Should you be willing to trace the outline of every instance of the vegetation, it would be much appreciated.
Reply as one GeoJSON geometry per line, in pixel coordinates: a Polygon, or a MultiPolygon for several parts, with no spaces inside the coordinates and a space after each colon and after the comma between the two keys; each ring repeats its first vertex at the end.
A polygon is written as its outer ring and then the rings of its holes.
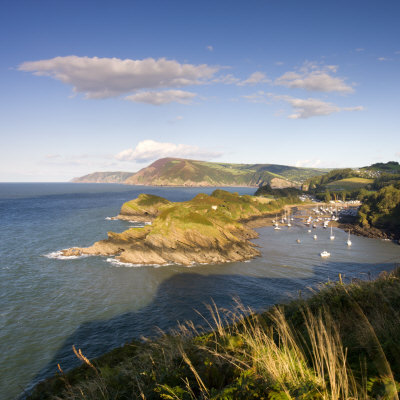
{"type": "Polygon", "coordinates": [[[365,227],[370,227],[370,226],[382,229],[399,232],[400,230],[400,189],[397,189],[393,186],[386,186],[378,191],[368,195],[363,200],[363,204],[359,211],[359,223],[365,227]]]}
{"type": "Polygon", "coordinates": [[[135,173],[131,172],[125,172],[117,171],[115,172],[96,172],[80,177],[72,179],[72,182],[79,183],[123,183],[127,179],[135,173]]]}
{"type": "Polygon", "coordinates": [[[255,314],[239,305],[236,311],[222,312],[214,306],[209,308],[210,314],[205,328],[196,327],[190,322],[180,325],[175,331],[163,334],[156,339],[130,343],[95,360],[88,360],[81,351],[73,348],[83,365],[65,374],[60,367],[57,376],[38,385],[30,396],[29,400],[60,399],[211,399],[215,400],[246,399],[324,399],[328,400],[351,399],[398,399],[400,372],[400,269],[389,274],[385,273],[373,281],[354,281],[346,285],[340,281],[326,283],[308,299],[300,298],[285,305],[274,307],[264,314],[255,314]]]}
{"type": "Polygon", "coordinates": [[[394,161],[390,161],[386,163],[376,163],[370,166],[362,168],[365,170],[372,170],[386,172],[395,173],[399,174],[400,172],[400,164],[394,161]]]}
{"type": "Polygon", "coordinates": [[[350,177],[352,178],[348,178],[342,179],[328,183],[326,186],[330,190],[339,191],[344,190],[349,191],[353,191],[361,188],[365,188],[366,186],[370,185],[375,181],[372,179],[363,178],[357,177],[350,177]]]}
{"type": "Polygon", "coordinates": [[[130,177],[125,183],[130,184],[182,186],[259,186],[268,183],[274,183],[276,180],[280,185],[291,186],[295,181],[298,185],[305,180],[313,176],[322,174],[327,171],[323,169],[301,168],[280,165],[268,164],[241,164],[219,163],[192,160],[169,158],[164,158],[157,161],[130,177]]]}
{"type": "Polygon", "coordinates": [[[261,187],[255,192],[255,196],[263,196],[270,197],[275,199],[276,198],[289,197],[287,198],[299,197],[302,193],[302,191],[296,188],[291,187],[285,188],[278,188],[274,189],[268,184],[261,187]]]}

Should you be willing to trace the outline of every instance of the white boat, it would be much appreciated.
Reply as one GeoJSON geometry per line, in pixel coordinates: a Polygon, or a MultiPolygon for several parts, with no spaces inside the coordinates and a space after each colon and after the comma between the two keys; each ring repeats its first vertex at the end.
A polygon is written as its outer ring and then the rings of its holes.
{"type": "Polygon", "coordinates": [[[325,258],[330,256],[330,253],[325,250],[324,251],[320,253],[320,256],[325,258]]]}
{"type": "Polygon", "coordinates": [[[351,246],[352,244],[351,240],[350,239],[350,229],[348,233],[348,238],[346,244],[348,245],[346,246],[351,246]]]}
{"type": "Polygon", "coordinates": [[[297,243],[301,243],[300,239],[297,239],[296,241],[297,243]]]}
{"type": "Polygon", "coordinates": [[[315,240],[317,240],[317,235],[314,235],[313,238],[315,240]]]}
{"type": "Polygon", "coordinates": [[[333,234],[333,229],[331,224],[331,229],[330,240],[334,240],[335,238],[335,236],[333,234]]]}
{"type": "Polygon", "coordinates": [[[311,233],[311,230],[309,228],[308,233],[311,233]]]}
{"type": "Polygon", "coordinates": [[[281,229],[278,224],[278,222],[276,222],[274,229],[275,230],[280,230],[281,229]]]}
{"type": "Polygon", "coordinates": [[[291,219],[290,218],[290,214],[289,212],[287,219],[288,223],[287,221],[287,226],[290,227],[292,226],[290,221],[291,219]]]}

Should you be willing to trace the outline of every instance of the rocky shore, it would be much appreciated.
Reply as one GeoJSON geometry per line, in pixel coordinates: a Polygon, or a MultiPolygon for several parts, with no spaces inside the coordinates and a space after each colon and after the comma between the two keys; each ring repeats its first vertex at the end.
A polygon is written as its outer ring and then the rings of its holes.
{"type": "Polygon", "coordinates": [[[365,237],[378,239],[391,240],[400,243],[400,232],[392,232],[380,229],[373,227],[363,227],[355,223],[341,223],[337,226],[341,229],[348,231],[350,230],[351,234],[359,236],[363,236],[365,237]]]}
{"type": "Polygon", "coordinates": [[[251,228],[255,227],[269,225],[277,210],[282,207],[281,203],[271,202],[251,196],[241,196],[220,190],[216,190],[211,196],[203,194],[197,196],[189,202],[173,203],[158,196],[146,195],[141,195],[136,199],[128,202],[123,205],[119,214],[116,218],[134,221],[151,222],[153,224],[138,228],[133,228],[121,233],[108,232],[108,239],[99,241],[86,248],[76,247],[63,250],[62,255],[67,256],[96,255],[115,257],[119,261],[125,263],[153,265],[159,265],[176,263],[186,265],[197,263],[219,263],[249,260],[261,254],[250,240],[258,237],[258,233],[251,228]]]}

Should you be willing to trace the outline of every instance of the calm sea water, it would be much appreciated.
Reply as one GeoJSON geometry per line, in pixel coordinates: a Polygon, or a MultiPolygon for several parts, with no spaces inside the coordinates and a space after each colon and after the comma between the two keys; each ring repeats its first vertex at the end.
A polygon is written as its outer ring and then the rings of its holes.
{"type": "MultiPolygon", "coordinates": [[[[86,246],[105,237],[108,230],[120,232],[130,226],[130,222],[106,220],[117,214],[122,203],[144,192],[163,196],[172,201],[188,200],[200,192],[210,193],[215,189],[137,187],[108,184],[84,184],[60,183],[42,184],[2,183],[0,187],[0,399],[13,399],[40,380],[55,373],[58,362],[65,370],[79,364],[72,351],[72,344],[81,349],[91,359],[132,339],[155,334],[156,327],[167,329],[188,318],[200,322],[196,309],[205,314],[205,305],[213,299],[219,307],[232,307],[234,297],[239,297],[244,304],[260,310],[296,295],[298,291],[344,274],[348,277],[372,277],[383,270],[390,270],[400,258],[400,247],[390,242],[356,237],[352,237],[353,245],[350,249],[345,244],[347,234],[335,228],[336,240],[329,241],[329,232],[318,228],[318,240],[314,241],[303,226],[299,225],[277,231],[269,227],[259,229],[260,236],[255,242],[261,247],[262,257],[249,262],[214,265],[147,267],[131,267],[115,265],[102,256],[62,260],[51,257],[57,250],[74,246],[86,246]],[[327,260],[321,259],[319,253],[326,248],[333,255],[327,260]],[[301,238],[301,244],[296,243],[296,238],[301,238]]],[[[254,189],[236,188],[239,193],[253,193],[254,189]]]]}

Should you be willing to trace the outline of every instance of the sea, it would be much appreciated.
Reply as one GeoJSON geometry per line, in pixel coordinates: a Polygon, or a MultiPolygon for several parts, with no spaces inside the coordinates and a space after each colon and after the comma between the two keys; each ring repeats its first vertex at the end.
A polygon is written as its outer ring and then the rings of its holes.
{"type": "MultiPolygon", "coordinates": [[[[216,188],[176,188],[103,184],[47,183],[0,183],[0,398],[4,400],[22,398],[40,381],[55,374],[59,363],[64,371],[80,364],[71,347],[80,348],[85,356],[93,358],[133,340],[156,336],[161,331],[172,329],[180,322],[191,320],[200,325],[208,316],[207,305],[214,303],[224,309],[234,308],[238,299],[244,305],[260,312],[275,303],[288,301],[329,280],[337,280],[340,273],[345,280],[358,279],[371,279],[383,271],[392,269],[400,262],[400,246],[391,242],[361,237],[352,237],[353,246],[346,246],[347,232],[334,228],[335,241],[329,240],[330,231],[318,228],[310,234],[305,226],[295,219],[291,228],[283,227],[279,232],[270,227],[257,229],[260,238],[254,240],[263,255],[249,262],[184,266],[180,265],[148,266],[118,263],[114,258],[97,256],[70,258],[61,257],[59,250],[75,246],[87,246],[106,237],[108,231],[121,232],[137,224],[127,221],[112,220],[124,202],[135,198],[141,193],[155,194],[173,201],[186,201],[201,192],[210,194],[216,188]],[[319,256],[324,249],[332,255],[325,260],[319,256]],[[311,238],[317,232],[318,240],[311,238]]],[[[255,188],[228,188],[241,194],[254,194],[255,188]]]]}

